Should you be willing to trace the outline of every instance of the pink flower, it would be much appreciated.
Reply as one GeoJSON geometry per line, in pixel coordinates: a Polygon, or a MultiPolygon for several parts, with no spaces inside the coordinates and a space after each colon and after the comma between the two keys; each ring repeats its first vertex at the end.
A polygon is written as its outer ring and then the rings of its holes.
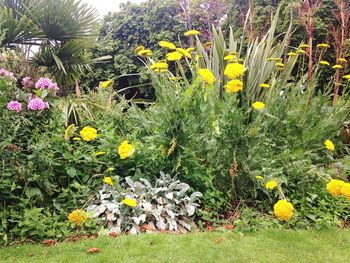
{"type": "Polygon", "coordinates": [[[59,89],[57,85],[57,83],[55,83],[51,80],[48,78],[41,78],[36,82],[35,87],[42,90],[46,89],[50,89],[54,91],[58,91],[59,89]]]}
{"type": "Polygon", "coordinates": [[[44,102],[41,98],[34,98],[30,99],[30,100],[28,104],[28,109],[36,111],[34,110],[45,110],[43,109],[49,108],[49,106],[48,102],[44,102]]]}
{"type": "Polygon", "coordinates": [[[24,78],[23,78],[21,82],[23,86],[27,88],[31,88],[34,87],[34,84],[30,77],[26,77],[24,78]]]}
{"type": "Polygon", "coordinates": [[[21,112],[22,108],[22,104],[20,102],[16,101],[11,101],[7,104],[7,108],[8,110],[17,111],[18,113],[21,112]]]}
{"type": "Polygon", "coordinates": [[[8,71],[2,68],[0,68],[0,77],[3,77],[8,78],[14,81],[18,81],[17,80],[14,76],[14,73],[8,71]]]}

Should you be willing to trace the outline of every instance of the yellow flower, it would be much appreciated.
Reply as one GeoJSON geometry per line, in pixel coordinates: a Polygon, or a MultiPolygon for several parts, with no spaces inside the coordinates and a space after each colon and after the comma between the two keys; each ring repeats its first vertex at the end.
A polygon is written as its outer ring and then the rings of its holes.
{"type": "Polygon", "coordinates": [[[258,180],[262,180],[264,178],[262,176],[258,175],[254,177],[258,180]]]}
{"type": "Polygon", "coordinates": [[[77,137],[74,137],[73,140],[76,141],[81,141],[81,138],[77,137]]]}
{"type": "Polygon", "coordinates": [[[166,55],[166,59],[169,61],[175,61],[180,60],[183,56],[183,54],[178,51],[173,51],[175,52],[171,52],[166,55]]]}
{"type": "Polygon", "coordinates": [[[68,216],[68,220],[70,223],[74,223],[79,227],[86,222],[87,218],[87,213],[83,210],[75,209],[77,210],[72,211],[68,216]]]}
{"type": "Polygon", "coordinates": [[[136,207],[137,205],[137,204],[136,200],[129,198],[125,198],[127,199],[122,200],[122,203],[128,206],[132,207],[136,207]]]}
{"type": "Polygon", "coordinates": [[[278,67],[284,67],[285,65],[281,62],[277,62],[275,65],[278,67]]]}
{"type": "Polygon", "coordinates": [[[320,48],[328,48],[331,46],[325,43],[320,43],[322,44],[317,44],[317,46],[315,47],[320,48]]]}
{"type": "Polygon", "coordinates": [[[264,88],[268,88],[271,86],[269,84],[263,83],[259,85],[260,87],[264,88]]]}
{"type": "Polygon", "coordinates": [[[252,106],[253,108],[257,110],[261,110],[265,108],[265,104],[263,102],[257,101],[253,103],[252,106]]]}
{"type": "Polygon", "coordinates": [[[148,49],[145,49],[140,51],[136,54],[139,56],[145,57],[149,57],[152,56],[152,51],[148,49]]]}
{"type": "Polygon", "coordinates": [[[341,193],[341,188],[344,186],[345,182],[341,180],[333,179],[331,181],[327,183],[326,188],[326,189],[332,196],[336,197],[340,195],[341,193]]]}
{"type": "Polygon", "coordinates": [[[296,51],[296,54],[306,54],[306,51],[300,49],[296,51]]]}
{"type": "Polygon", "coordinates": [[[344,183],[344,185],[342,186],[340,191],[343,196],[350,202],[350,183],[344,183]]]}
{"type": "Polygon", "coordinates": [[[343,78],[349,80],[350,80],[350,74],[346,75],[344,75],[343,78]]]}
{"type": "Polygon", "coordinates": [[[229,81],[226,85],[226,91],[229,93],[236,93],[243,90],[243,83],[242,81],[238,79],[236,79],[229,81]]]}
{"type": "Polygon", "coordinates": [[[186,56],[186,57],[191,59],[192,57],[190,53],[191,52],[189,52],[186,50],[182,48],[176,48],[176,51],[180,52],[182,55],[186,56]]]}
{"type": "Polygon", "coordinates": [[[201,33],[199,31],[195,30],[190,30],[184,33],[185,36],[199,35],[201,33]]]}
{"type": "Polygon", "coordinates": [[[145,48],[145,47],[141,45],[142,46],[139,46],[134,49],[134,53],[137,54],[142,50],[146,49],[145,48]]]}
{"type": "Polygon", "coordinates": [[[121,159],[125,159],[131,157],[133,154],[135,150],[134,146],[127,141],[123,141],[118,148],[118,153],[121,159]]]}
{"type": "Polygon", "coordinates": [[[176,147],[177,143],[177,139],[175,138],[173,138],[170,144],[170,147],[167,151],[167,156],[170,156],[174,151],[176,147]]]}
{"type": "Polygon", "coordinates": [[[279,221],[288,221],[292,218],[293,214],[294,208],[292,204],[286,200],[279,200],[274,206],[274,212],[279,221]]]}
{"type": "Polygon", "coordinates": [[[337,62],[343,63],[347,63],[347,60],[344,58],[339,58],[338,57],[337,62]]]}
{"type": "Polygon", "coordinates": [[[203,44],[204,49],[205,48],[208,48],[212,46],[213,43],[211,42],[207,42],[203,44]]]}
{"type": "Polygon", "coordinates": [[[114,81],[112,80],[108,80],[106,81],[100,82],[100,87],[103,88],[108,88],[113,87],[114,81]]]}
{"type": "Polygon", "coordinates": [[[293,52],[290,52],[286,54],[289,56],[297,56],[297,53],[293,52]]]}
{"type": "Polygon", "coordinates": [[[282,58],[277,58],[271,57],[266,60],[268,61],[275,61],[282,62],[283,61],[282,58]]]}
{"type": "Polygon", "coordinates": [[[332,65],[332,69],[342,69],[343,67],[341,65],[337,64],[333,66],[332,65]]]}
{"type": "Polygon", "coordinates": [[[237,56],[231,54],[224,57],[224,59],[225,61],[232,60],[237,56]]]}
{"type": "Polygon", "coordinates": [[[96,152],[95,155],[96,156],[98,156],[106,154],[106,152],[102,151],[98,151],[100,152],[96,152]]]}
{"type": "Polygon", "coordinates": [[[195,48],[193,47],[188,48],[186,50],[187,52],[191,52],[195,50],[195,48]]]}
{"type": "Polygon", "coordinates": [[[265,187],[267,190],[271,190],[277,187],[278,184],[276,180],[271,180],[267,182],[266,181],[265,187]]]}
{"type": "Polygon", "coordinates": [[[329,65],[331,64],[327,61],[323,60],[319,62],[319,64],[324,65],[330,66],[329,65]]]}
{"type": "Polygon", "coordinates": [[[332,151],[336,150],[335,149],[335,147],[332,141],[328,139],[324,142],[325,147],[329,150],[332,151]]]}
{"type": "Polygon", "coordinates": [[[67,141],[69,141],[72,136],[73,136],[75,131],[76,131],[76,126],[73,124],[72,124],[68,126],[65,131],[64,139],[67,141]]]}
{"type": "Polygon", "coordinates": [[[206,84],[212,85],[215,81],[215,78],[212,72],[208,69],[199,69],[198,72],[198,74],[206,84]]]}
{"type": "Polygon", "coordinates": [[[111,186],[115,185],[114,184],[114,183],[111,177],[104,177],[104,178],[103,182],[111,186]]]}
{"type": "Polygon", "coordinates": [[[303,44],[298,47],[300,48],[307,48],[305,49],[310,48],[310,45],[304,44],[303,44]]]}
{"type": "Polygon", "coordinates": [[[154,64],[149,67],[156,72],[161,73],[159,72],[164,72],[168,70],[168,64],[165,62],[158,62],[154,64]]]}
{"type": "Polygon", "coordinates": [[[97,138],[97,130],[94,128],[87,126],[83,128],[80,132],[80,134],[83,140],[87,141],[91,141],[97,138]]]}
{"type": "Polygon", "coordinates": [[[173,43],[165,41],[161,41],[157,44],[159,44],[159,46],[167,49],[174,50],[176,49],[176,47],[173,43]]]}
{"type": "Polygon", "coordinates": [[[228,63],[224,71],[224,75],[230,79],[237,79],[244,75],[244,66],[242,64],[236,63],[228,63]]]}
{"type": "Polygon", "coordinates": [[[106,170],[109,172],[111,172],[115,170],[115,168],[111,167],[110,167],[106,170]]]}

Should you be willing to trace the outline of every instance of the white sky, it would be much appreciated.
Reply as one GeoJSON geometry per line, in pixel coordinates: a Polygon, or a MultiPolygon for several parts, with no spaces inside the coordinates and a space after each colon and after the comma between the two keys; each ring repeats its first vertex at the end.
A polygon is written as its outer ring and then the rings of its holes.
{"type": "MultiPolygon", "coordinates": [[[[120,3],[126,3],[128,0],[85,0],[83,1],[90,4],[93,6],[99,11],[100,15],[101,16],[105,15],[109,12],[118,11],[120,3]]],[[[129,1],[133,3],[140,3],[146,1],[144,0],[129,0],[129,1]]]]}

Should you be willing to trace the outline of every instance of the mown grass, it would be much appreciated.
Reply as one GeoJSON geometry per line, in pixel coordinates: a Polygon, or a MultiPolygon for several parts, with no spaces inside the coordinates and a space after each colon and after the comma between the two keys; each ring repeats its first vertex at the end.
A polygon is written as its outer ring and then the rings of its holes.
{"type": "Polygon", "coordinates": [[[51,247],[45,247],[41,245],[20,245],[0,249],[0,262],[7,262],[114,262],[202,262],[274,262],[283,263],[290,262],[294,263],[298,262],[328,262],[350,262],[350,230],[337,230],[319,232],[309,231],[269,230],[254,233],[242,234],[235,232],[196,233],[184,235],[156,234],[148,234],[136,236],[122,236],[114,238],[100,238],[93,240],[83,240],[75,242],[64,242],[51,247]],[[87,249],[97,246],[101,251],[95,254],[88,254],[87,249]]]}

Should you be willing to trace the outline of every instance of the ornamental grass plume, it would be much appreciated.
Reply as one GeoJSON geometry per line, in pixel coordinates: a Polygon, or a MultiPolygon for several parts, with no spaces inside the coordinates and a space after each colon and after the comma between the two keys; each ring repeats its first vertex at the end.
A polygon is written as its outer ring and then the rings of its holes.
{"type": "Polygon", "coordinates": [[[244,67],[242,64],[238,63],[228,63],[224,71],[224,75],[228,78],[232,80],[234,79],[238,79],[244,75],[244,67]]]}
{"type": "Polygon", "coordinates": [[[198,72],[198,74],[206,84],[211,85],[215,82],[215,78],[212,72],[208,69],[199,69],[198,72]]]}
{"type": "Polygon", "coordinates": [[[87,213],[83,210],[77,209],[73,211],[68,215],[68,220],[70,223],[74,223],[77,227],[79,227],[85,223],[87,219],[87,213]]]}
{"type": "Polygon", "coordinates": [[[342,180],[332,179],[331,181],[327,183],[326,188],[326,189],[332,196],[337,197],[341,195],[341,189],[344,185],[346,183],[342,180]]]}
{"type": "Polygon", "coordinates": [[[293,214],[294,208],[292,204],[286,200],[279,200],[274,206],[274,213],[278,219],[278,220],[283,221],[288,221],[292,218],[293,214]]]}
{"type": "Polygon", "coordinates": [[[16,101],[9,101],[11,102],[7,103],[7,109],[12,111],[16,111],[18,113],[22,111],[22,104],[20,102],[16,101]]]}
{"type": "Polygon", "coordinates": [[[81,136],[83,140],[88,142],[93,140],[97,138],[97,131],[96,129],[89,126],[87,126],[83,128],[80,132],[80,136],[81,136]]]}
{"type": "Polygon", "coordinates": [[[243,83],[242,81],[238,79],[234,79],[234,80],[229,81],[226,85],[225,87],[227,92],[230,93],[236,93],[243,90],[243,83]]]}
{"type": "Polygon", "coordinates": [[[122,200],[122,203],[128,206],[132,207],[136,207],[137,205],[137,204],[136,200],[129,198],[125,198],[127,199],[122,200]]]}
{"type": "Polygon", "coordinates": [[[134,153],[135,149],[134,146],[127,141],[123,141],[118,148],[118,153],[121,159],[125,159],[131,157],[134,153]]]}

